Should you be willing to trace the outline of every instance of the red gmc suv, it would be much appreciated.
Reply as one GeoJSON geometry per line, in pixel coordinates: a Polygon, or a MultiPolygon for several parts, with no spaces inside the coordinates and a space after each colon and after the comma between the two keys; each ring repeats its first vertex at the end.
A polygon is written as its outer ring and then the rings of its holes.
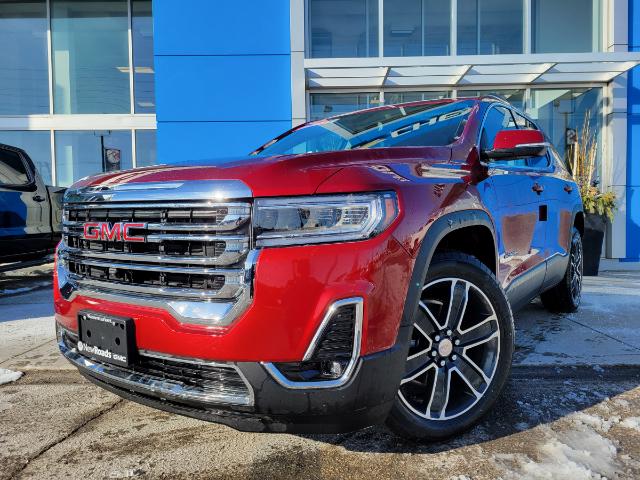
{"type": "Polygon", "coordinates": [[[562,161],[533,120],[497,98],[483,97],[390,105],[307,123],[277,137],[242,159],[155,166],[81,179],[67,191],[64,204],[63,239],[58,248],[54,292],[60,352],[89,380],[121,396],[156,408],[253,431],[290,432],[342,432],[384,422],[399,435],[416,438],[445,438],[469,427],[491,408],[508,378],[514,345],[513,311],[540,295],[545,306],[554,311],[574,311],[581,296],[583,215],[580,195],[562,161]]]}

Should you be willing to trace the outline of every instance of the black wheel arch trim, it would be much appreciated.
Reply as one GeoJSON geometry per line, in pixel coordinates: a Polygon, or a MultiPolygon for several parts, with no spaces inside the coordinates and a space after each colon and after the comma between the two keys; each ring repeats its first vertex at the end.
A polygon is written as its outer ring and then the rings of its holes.
{"type": "Polygon", "coordinates": [[[585,214],[584,209],[582,205],[577,205],[573,207],[572,216],[572,221],[570,229],[577,225],[576,224],[576,220],[578,215],[582,215],[583,219],[582,231],[579,230],[582,237],[584,234],[584,218],[585,214]]]}
{"type": "MultiPolygon", "coordinates": [[[[447,234],[466,227],[481,226],[488,228],[493,238],[494,258],[496,263],[493,269],[494,273],[498,271],[498,257],[495,227],[488,213],[483,210],[462,210],[441,215],[430,225],[423,239],[415,261],[405,302],[400,328],[405,327],[409,336],[411,331],[407,327],[411,326],[413,318],[418,307],[419,300],[425,278],[435,252],[439,244],[447,234]]],[[[397,333],[400,337],[401,330],[397,333]]]]}

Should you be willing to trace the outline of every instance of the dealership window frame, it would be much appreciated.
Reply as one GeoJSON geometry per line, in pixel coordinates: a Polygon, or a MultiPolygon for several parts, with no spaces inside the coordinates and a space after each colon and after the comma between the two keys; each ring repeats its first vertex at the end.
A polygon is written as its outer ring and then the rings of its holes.
{"type": "Polygon", "coordinates": [[[129,109],[128,113],[112,114],[55,114],[54,96],[55,80],[53,68],[52,19],[52,0],[45,0],[46,10],[46,35],[49,112],[45,113],[16,115],[0,115],[0,131],[33,131],[48,132],[50,139],[51,185],[58,185],[56,155],[55,132],[66,131],[128,131],[131,136],[131,155],[133,168],[137,167],[136,131],[157,131],[156,113],[136,113],[135,76],[133,26],[133,11],[132,2],[137,0],[127,0],[127,32],[128,66],[129,96],[129,109]]]}
{"type": "MultiPolygon", "coordinates": [[[[597,8],[600,15],[597,31],[592,33],[593,40],[591,52],[603,52],[607,39],[607,26],[608,16],[606,10],[610,8],[608,0],[591,0],[594,14],[597,8]],[[597,2],[597,7],[593,6],[597,2]]],[[[536,53],[533,48],[534,30],[534,0],[521,0],[523,5],[522,24],[522,44],[523,50],[520,54],[527,54],[536,53]]],[[[448,0],[450,4],[449,32],[450,36],[449,43],[450,53],[443,56],[458,56],[458,0],[448,0]]],[[[364,58],[385,58],[384,46],[385,40],[384,34],[385,20],[384,6],[386,0],[378,0],[377,17],[378,24],[377,35],[377,55],[368,56],[364,58]]],[[[305,58],[332,58],[330,57],[313,57],[311,54],[312,38],[311,34],[310,5],[311,0],[304,0],[304,24],[305,58]]]]}

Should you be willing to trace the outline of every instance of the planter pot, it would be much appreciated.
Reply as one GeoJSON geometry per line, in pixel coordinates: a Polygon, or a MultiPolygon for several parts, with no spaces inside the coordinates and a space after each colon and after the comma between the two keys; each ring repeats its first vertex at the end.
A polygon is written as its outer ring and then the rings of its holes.
{"type": "Polygon", "coordinates": [[[583,248],[584,270],[583,274],[586,276],[597,276],[599,271],[599,267],[607,221],[605,216],[595,214],[585,213],[585,230],[583,240],[583,248]]]}

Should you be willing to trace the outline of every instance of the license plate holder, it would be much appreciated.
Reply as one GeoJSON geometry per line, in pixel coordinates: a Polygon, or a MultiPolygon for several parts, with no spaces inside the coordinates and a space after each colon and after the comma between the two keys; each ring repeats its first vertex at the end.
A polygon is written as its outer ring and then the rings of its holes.
{"type": "Polygon", "coordinates": [[[82,311],[78,313],[79,340],[77,350],[83,355],[99,361],[125,367],[129,367],[133,361],[136,353],[134,323],[132,319],[105,314],[98,312],[82,311]]]}

